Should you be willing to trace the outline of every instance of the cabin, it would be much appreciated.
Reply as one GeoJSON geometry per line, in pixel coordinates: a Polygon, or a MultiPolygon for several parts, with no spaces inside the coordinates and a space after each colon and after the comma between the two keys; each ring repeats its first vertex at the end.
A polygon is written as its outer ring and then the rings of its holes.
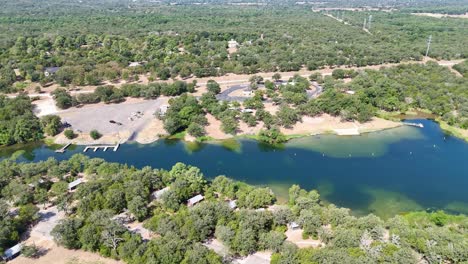
{"type": "Polygon", "coordinates": [[[237,48],[239,45],[239,43],[233,39],[232,38],[229,42],[228,40],[228,48],[237,48]]]}
{"type": "Polygon", "coordinates": [[[68,190],[71,191],[75,189],[77,189],[75,188],[83,182],[82,179],[78,179],[74,181],[69,183],[68,186],[68,190]]]}
{"type": "Polygon", "coordinates": [[[60,68],[61,67],[47,67],[46,69],[45,67],[44,75],[47,77],[54,75],[60,68]]]}
{"type": "Polygon", "coordinates": [[[289,229],[294,230],[296,230],[300,228],[299,224],[298,224],[295,222],[290,222],[288,225],[289,229]]]}
{"type": "Polygon", "coordinates": [[[204,198],[201,194],[197,195],[191,198],[187,201],[187,205],[189,206],[193,206],[203,200],[204,198]]]}
{"type": "Polygon", "coordinates": [[[166,187],[160,190],[154,191],[151,195],[151,199],[153,200],[157,200],[161,199],[162,195],[166,192],[169,191],[170,187],[168,187],[170,186],[166,187]]]}
{"type": "Polygon", "coordinates": [[[3,257],[2,255],[3,260],[7,261],[12,259],[16,257],[21,253],[22,245],[23,244],[18,244],[8,249],[4,252],[3,257]]]}

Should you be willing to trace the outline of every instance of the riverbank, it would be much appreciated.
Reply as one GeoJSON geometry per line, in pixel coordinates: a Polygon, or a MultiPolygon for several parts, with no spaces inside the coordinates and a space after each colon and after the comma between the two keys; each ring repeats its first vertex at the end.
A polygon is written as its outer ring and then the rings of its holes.
{"type": "MultiPolygon", "coordinates": [[[[351,122],[344,122],[338,117],[334,117],[327,114],[324,114],[319,116],[313,117],[304,116],[301,121],[289,128],[281,128],[281,132],[289,138],[295,138],[313,135],[328,134],[351,135],[373,132],[399,127],[402,123],[375,117],[370,121],[365,123],[351,122]],[[344,130],[354,132],[349,134],[342,134],[344,130]]],[[[112,130],[106,134],[99,130],[104,135],[96,140],[92,139],[88,132],[77,133],[77,137],[71,140],[66,138],[62,133],[52,138],[53,142],[57,144],[65,144],[72,143],[78,145],[111,144],[122,143],[133,141],[142,144],[149,144],[154,142],[163,137],[167,137],[168,135],[164,128],[162,121],[153,117],[145,121],[144,125],[139,126],[121,129],[117,132],[112,130]]],[[[189,135],[185,134],[178,138],[189,142],[202,141],[208,139],[216,141],[229,139],[239,137],[244,137],[255,138],[263,128],[263,123],[259,122],[256,126],[250,127],[242,121],[236,134],[234,135],[224,133],[221,128],[221,122],[209,114],[207,115],[208,123],[205,129],[207,134],[202,138],[196,138],[189,135]]],[[[90,128],[95,126],[90,124],[90,119],[84,118],[86,125],[90,128]]],[[[104,126],[111,126],[105,123],[104,126]]]]}

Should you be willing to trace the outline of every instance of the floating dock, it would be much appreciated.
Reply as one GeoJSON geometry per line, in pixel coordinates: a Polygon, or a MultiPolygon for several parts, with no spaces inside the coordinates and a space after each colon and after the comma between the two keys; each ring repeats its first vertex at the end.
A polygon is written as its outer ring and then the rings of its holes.
{"type": "Polygon", "coordinates": [[[61,148],[54,151],[57,153],[64,153],[66,150],[71,144],[72,143],[69,143],[67,144],[61,148]]]}
{"type": "Polygon", "coordinates": [[[103,149],[104,152],[108,150],[109,149],[113,149],[114,152],[117,151],[120,145],[120,143],[115,144],[117,145],[96,145],[86,146],[83,152],[86,152],[91,149],[94,152],[98,151],[99,149],[103,149]]]}
{"type": "Polygon", "coordinates": [[[421,123],[402,123],[405,125],[417,127],[424,128],[424,125],[421,123]]]}

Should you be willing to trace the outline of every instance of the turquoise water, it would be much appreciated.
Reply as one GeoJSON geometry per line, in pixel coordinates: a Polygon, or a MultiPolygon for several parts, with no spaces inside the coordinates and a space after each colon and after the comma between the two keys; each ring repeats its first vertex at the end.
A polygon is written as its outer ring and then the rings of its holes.
{"type": "MultiPolygon", "coordinates": [[[[149,166],[168,169],[178,161],[199,167],[210,178],[223,175],[255,185],[270,186],[282,200],[287,197],[287,190],[293,183],[307,189],[318,189],[324,199],[337,205],[350,208],[357,214],[372,212],[384,217],[411,210],[441,209],[458,213],[468,213],[468,144],[457,138],[444,134],[436,123],[428,120],[416,120],[424,124],[425,128],[404,127],[352,137],[341,137],[330,135],[314,136],[294,140],[278,149],[249,140],[241,140],[235,150],[224,147],[218,144],[186,144],[180,141],[159,141],[152,144],[144,145],[133,143],[122,145],[117,152],[110,151],[86,152],[87,156],[104,158],[108,161],[131,164],[138,167],[149,166]]],[[[40,161],[52,156],[58,159],[65,159],[75,153],[82,153],[83,147],[78,146],[60,155],[43,145],[30,146],[18,160],[23,161],[40,161]]],[[[12,150],[3,148],[0,152],[0,157],[5,158],[11,155],[12,150]]]]}

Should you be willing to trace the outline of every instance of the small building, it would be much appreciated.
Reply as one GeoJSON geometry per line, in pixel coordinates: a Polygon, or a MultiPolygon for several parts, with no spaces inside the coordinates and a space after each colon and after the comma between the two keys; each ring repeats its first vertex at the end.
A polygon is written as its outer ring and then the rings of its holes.
{"type": "Polygon", "coordinates": [[[295,84],[295,82],[293,81],[289,82],[281,82],[280,86],[281,85],[283,86],[290,85],[294,86],[295,84]]]}
{"type": "Polygon", "coordinates": [[[61,67],[47,67],[46,69],[45,67],[44,75],[47,77],[54,75],[60,68],[61,67]]]}
{"type": "Polygon", "coordinates": [[[239,45],[239,43],[233,39],[232,38],[229,42],[228,40],[228,48],[237,48],[239,45]]]}
{"type": "Polygon", "coordinates": [[[160,190],[155,191],[151,194],[151,198],[154,200],[158,200],[161,199],[162,195],[170,189],[169,185],[168,187],[166,187],[160,190]]]}
{"type": "Polygon", "coordinates": [[[16,257],[20,254],[22,248],[22,244],[18,244],[6,250],[3,255],[2,258],[7,261],[8,260],[10,260],[16,257]]]}
{"type": "Polygon", "coordinates": [[[242,109],[241,112],[244,113],[252,113],[255,111],[253,109],[245,108],[247,109],[242,109]]]}
{"type": "Polygon", "coordinates": [[[237,205],[236,200],[230,200],[228,203],[229,207],[233,210],[237,208],[237,205]]]}
{"type": "Polygon", "coordinates": [[[355,91],[351,90],[347,90],[345,93],[352,95],[356,94],[355,93],[355,91]]]}
{"type": "Polygon", "coordinates": [[[141,66],[144,64],[141,62],[130,62],[128,66],[129,67],[136,67],[141,66]]]}
{"type": "Polygon", "coordinates": [[[68,190],[71,191],[75,189],[77,189],[75,188],[83,182],[81,178],[79,179],[78,179],[74,181],[69,183],[68,186],[68,190]]]}
{"type": "Polygon", "coordinates": [[[295,222],[290,222],[288,225],[289,229],[294,230],[296,230],[300,228],[299,224],[298,224],[295,222]]]}
{"type": "Polygon", "coordinates": [[[191,198],[187,201],[187,205],[190,206],[192,206],[198,203],[204,199],[204,198],[201,194],[197,195],[191,198]]]}
{"type": "Polygon", "coordinates": [[[161,105],[159,111],[159,115],[161,116],[165,116],[166,113],[170,106],[168,105],[161,105]]]}

